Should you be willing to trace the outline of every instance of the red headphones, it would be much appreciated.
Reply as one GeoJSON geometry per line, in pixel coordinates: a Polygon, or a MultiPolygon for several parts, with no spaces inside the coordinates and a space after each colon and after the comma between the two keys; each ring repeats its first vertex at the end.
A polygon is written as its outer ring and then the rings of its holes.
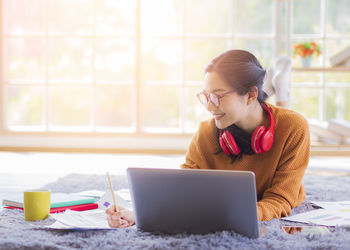
{"type": "MultiPolygon", "coordinates": [[[[260,126],[256,128],[252,136],[251,143],[252,149],[255,153],[260,154],[265,152],[269,150],[273,144],[275,127],[275,123],[272,115],[270,111],[265,104],[262,104],[263,108],[267,111],[270,119],[270,125],[268,129],[264,126],[260,126]]],[[[220,129],[220,136],[219,141],[220,145],[224,152],[228,155],[232,154],[237,155],[240,153],[240,149],[236,143],[234,138],[231,133],[227,130],[223,132],[220,129]]]]}

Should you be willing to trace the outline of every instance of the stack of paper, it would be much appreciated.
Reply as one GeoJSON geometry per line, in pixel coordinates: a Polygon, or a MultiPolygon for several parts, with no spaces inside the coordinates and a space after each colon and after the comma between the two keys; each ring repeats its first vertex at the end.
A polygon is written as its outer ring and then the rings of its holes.
{"type": "MultiPolygon", "coordinates": [[[[91,197],[74,195],[73,194],[57,193],[52,193],[51,196],[50,213],[55,213],[62,212],[68,209],[79,211],[82,211],[92,209],[96,209],[98,206],[95,198],[91,197]]],[[[18,193],[11,195],[13,196],[6,199],[3,199],[2,204],[5,205],[5,208],[14,209],[19,209],[23,210],[24,206],[23,201],[23,193],[18,193]]]]}
{"type": "Polygon", "coordinates": [[[328,130],[336,133],[344,137],[350,137],[350,122],[345,120],[334,119],[330,119],[328,122],[328,130]]]}
{"type": "Polygon", "coordinates": [[[340,201],[336,202],[311,202],[319,207],[324,209],[318,209],[288,217],[281,219],[288,221],[298,222],[305,223],[309,223],[327,226],[333,226],[350,225],[350,201],[340,201]]]}
{"type": "Polygon", "coordinates": [[[332,66],[350,66],[348,65],[350,58],[350,47],[348,47],[346,48],[334,55],[329,59],[332,66]]]}

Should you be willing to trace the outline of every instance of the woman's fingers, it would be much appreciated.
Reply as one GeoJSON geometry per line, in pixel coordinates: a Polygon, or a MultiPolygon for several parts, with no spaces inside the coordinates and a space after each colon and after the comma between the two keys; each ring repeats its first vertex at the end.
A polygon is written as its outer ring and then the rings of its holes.
{"type": "Polygon", "coordinates": [[[131,226],[128,221],[124,220],[122,220],[122,225],[121,223],[120,228],[125,228],[131,226]]]}
{"type": "Polygon", "coordinates": [[[121,217],[120,217],[116,215],[111,215],[113,216],[107,216],[107,218],[109,226],[114,227],[120,227],[122,221],[121,217]]]}
{"type": "Polygon", "coordinates": [[[113,212],[112,208],[109,208],[105,210],[105,212],[107,215],[111,215],[113,212]]]}
{"type": "MultiPolygon", "coordinates": [[[[115,205],[110,206],[107,210],[106,208],[106,213],[109,214],[115,213],[116,212],[115,205]]],[[[126,209],[122,207],[119,207],[118,205],[118,212],[121,211],[125,211],[126,209]]]]}
{"type": "Polygon", "coordinates": [[[114,212],[112,208],[110,208],[106,210],[107,216],[107,220],[110,227],[116,227],[114,228],[124,227],[128,225],[129,224],[122,216],[120,212],[114,212]]]}
{"type": "Polygon", "coordinates": [[[134,224],[134,220],[127,209],[120,207],[118,207],[118,212],[116,212],[114,204],[105,211],[107,215],[107,220],[110,227],[119,228],[129,227],[130,226],[134,224]]]}
{"type": "Polygon", "coordinates": [[[110,216],[107,216],[108,225],[111,227],[117,227],[118,225],[116,221],[112,220],[110,216]]]}
{"type": "Polygon", "coordinates": [[[119,219],[115,219],[115,216],[114,218],[109,216],[108,215],[107,219],[109,226],[115,228],[124,228],[129,226],[129,224],[127,220],[121,219],[119,216],[119,219]]]}
{"type": "Polygon", "coordinates": [[[111,216],[117,214],[115,215],[121,216],[121,213],[119,212],[115,212],[115,211],[111,209],[108,209],[104,212],[108,215],[111,216]]]}

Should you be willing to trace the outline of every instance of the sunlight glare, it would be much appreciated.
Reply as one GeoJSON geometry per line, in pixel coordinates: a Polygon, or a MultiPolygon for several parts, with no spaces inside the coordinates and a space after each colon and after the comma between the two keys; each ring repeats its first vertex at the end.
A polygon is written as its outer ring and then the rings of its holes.
{"type": "Polygon", "coordinates": [[[181,25],[180,27],[181,19],[179,13],[179,6],[176,6],[176,1],[151,0],[147,1],[141,1],[141,19],[142,33],[146,34],[167,33],[165,34],[174,33],[179,33],[181,30],[181,25]],[[160,9],[162,11],[156,11],[160,9]]]}
{"type": "Polygon", "coordinates": [[[181,53],[181,47],[176,45],[176,44],[167,43],[162,45],[157,48],[156,49],[155,54],[156,58],[157,58],[166,64],[170,65],[179,62],[181,53]]]}

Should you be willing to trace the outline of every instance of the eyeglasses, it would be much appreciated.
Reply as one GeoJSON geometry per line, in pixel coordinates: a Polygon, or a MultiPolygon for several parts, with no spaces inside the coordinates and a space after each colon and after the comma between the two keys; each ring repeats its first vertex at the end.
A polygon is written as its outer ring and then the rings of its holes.
{"type": "Polygon", "coordinates": [[[203,91],[197,94],[197,96],[200,102],[207,108],[209,104],[209,100],[210,101],[217,107],[219,107],[220,103],[220,99],[226,95],[232,93],[236,91],[234,90],[221,94],[218,95],[213,93],[207,93],[204,89],[203,91]]]}

